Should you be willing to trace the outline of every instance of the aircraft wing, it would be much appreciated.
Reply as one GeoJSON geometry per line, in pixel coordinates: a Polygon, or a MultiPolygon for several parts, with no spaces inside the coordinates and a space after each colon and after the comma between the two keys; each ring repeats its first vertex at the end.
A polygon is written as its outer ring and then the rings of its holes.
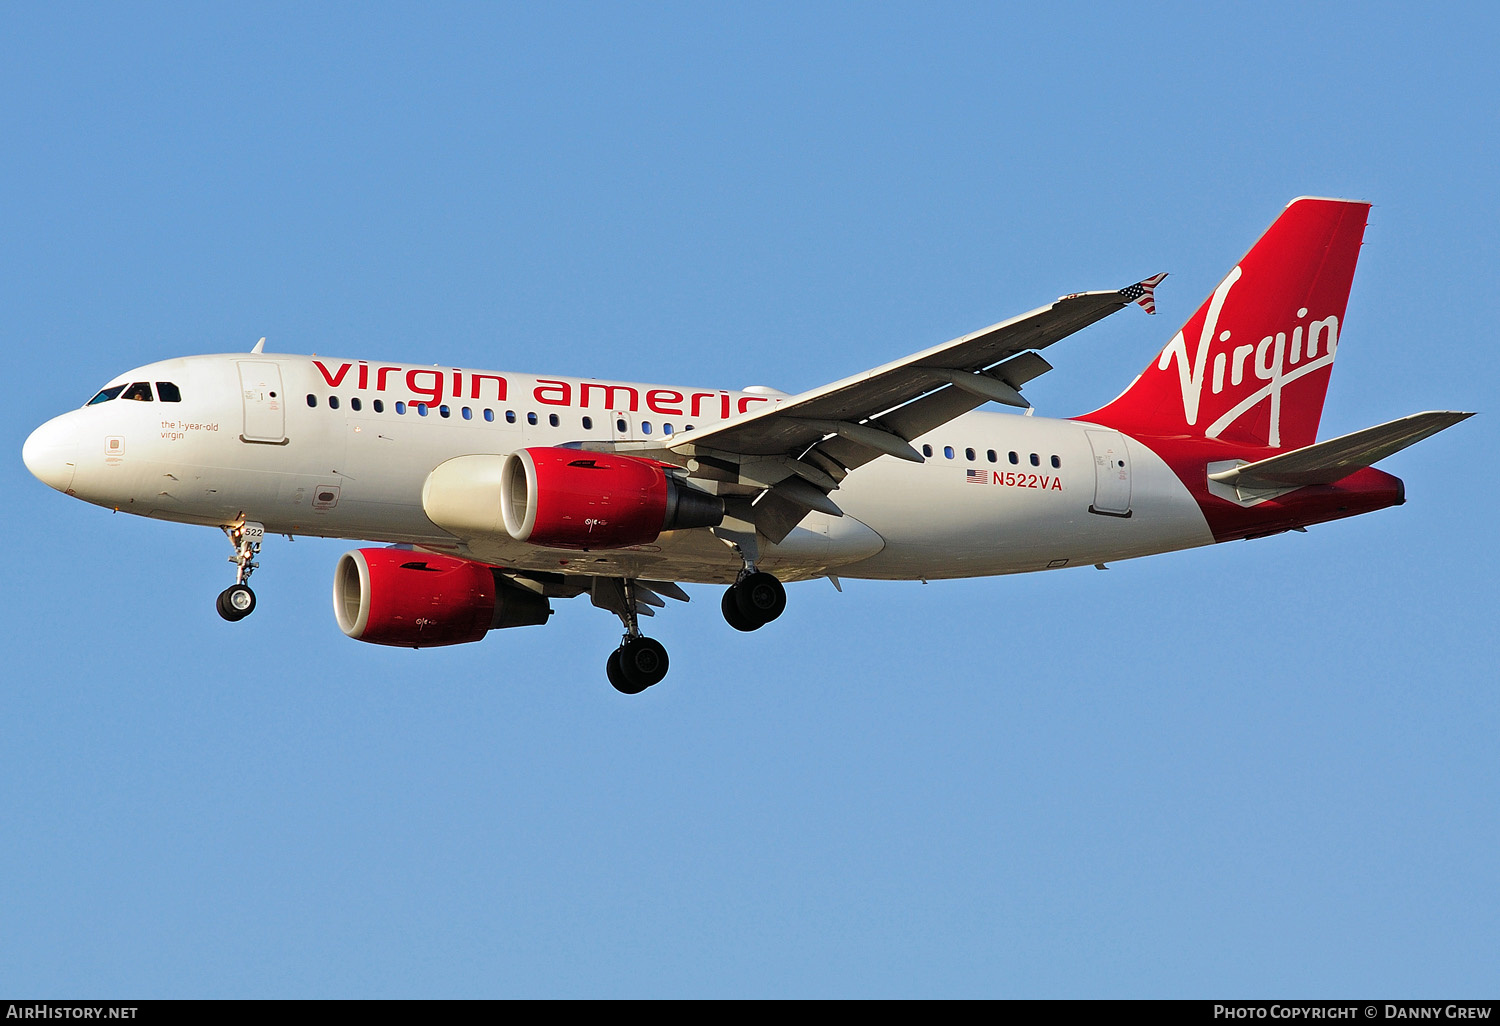
{"type": "Polygon", "coordinates": [[[1019,393],[1024,384],[1052,367],[1035,352],[1135,302],[1154,312],[1152,292],[1164,274],[1119,290],[1079,293],[916,354],[744,414],[715,427],[680,436],[666,451],[686,461],[692,477],[722,482],[721,494],[733,494],[736,485],[754,500],[742,518],[775,542],[785,536],[812,508],[842,516],[830,494],[850,471],[883,455],[924,462],[909,441],[991,400],[1023,408],[1030,405],[1019,393]]]}

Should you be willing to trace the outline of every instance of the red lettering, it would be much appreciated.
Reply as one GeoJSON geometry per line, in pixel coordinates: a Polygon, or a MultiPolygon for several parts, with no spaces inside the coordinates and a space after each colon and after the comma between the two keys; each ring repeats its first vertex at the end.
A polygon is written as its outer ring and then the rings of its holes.
{"type": "Polygon", "coordinates": [[[504,401],[507,397],[507,384],[505,378],[495,375],[488,375],[471,373],[469,377],[470,381],[470,398],[476,400],[481,399],[481,381],[492,381],[496,383],[496,401],[504,401]]]}
{"type": "Polygon", "coordinates": [[[589,395],[590,389],[598,389],[604,393],[604,407],[613,410],[627,409],[633,412],[637,410],[639,398],[637,390],[629,386],[585,382],[580,385],[580,405],[587,408],[590,404],[589,395]],[[628,407],[617,404],[614,397],[616,392],[623,392],[628,396],[629,402],[628,407]]]}
{"type": "Polygon", "coordinates": [[[340,366],[336,375],[330,375],[329,371],[320,360],[314,360],[313,363],[320,371],[325,380],[330,387],[337,387],[343,379],[352,364],[345,363],[340,366]]]}
{"type": "Polygon", "coordinates": [[[684,400],[683,393],[668,389],[651,389],[646,394],[646,402],[648,409],[659,414],[676,415],[683,415],[680,405],[684,400]],[[677,409],[662,404],[666,403],[677,404],[677,409]]]}
{"type": "Polygon", "coordinates": [[[727,419],[730,415],[731,408],[730,397],[727,393],[721,393],[721,419],[727,419]]]}
{"type": "Polygon", "coordinates": [[[754,402],[770,402],[770,398],[757,396],[743,396],[738,401],[738,412],[743,413],[747,412],[748,404],[754,402]]]}
{"type": "Polygon", "coordinates": [[[690,409],[689,416],[698,417],[703,415],[701,411],[699,400],[702,398],[715,398],[718,393],[706,393],[696,392],[691,394],[690,399],[690,409]]]}
{"type": "Polygon", "coordinates": [[[456,399],[461,398],[463,393],[462,386],[461,372],[458,368],[453,370],[452,385],[450,395],[456,399]]]}
{"type": "Polygon", "coordinates": [[[377,367],[377,382],[376,387],[377,391],[386,391],[387,387],[386,380],[387,373],[394,371],[399,373],[401,368],[390,366],[377,367]]]}
{"type": "Polygon", "coordinates": [[[408,389],[415,395],[426,399],[433,404],[440,402],[442,395],[441,389],[443,377],[440,371],[429,369],[412,369],[407,372],[406,381],[408,389]],[[424,387],[417,382],[418,375],[429,375],[431,383],[424,387]]]}
{"type": "Polygon", "coordinates": [[[538,383],[534,391],[534,397],[537,402],[545,404],[566,406],[571,404],[572,398],[571,386],[565,382],[549,379],[537,379],[538,383]]]}
{"type": "Polygon", "coordinates": [[[1052,490],[1062,490],[1060,478],[1054,478],[1053,483],[1052,490]]]}
{"type": "Polygon", "coordinates": [[[364,390],[368,388],[368,365],[363,361],[359,362],[358,388],[364,390]]]}

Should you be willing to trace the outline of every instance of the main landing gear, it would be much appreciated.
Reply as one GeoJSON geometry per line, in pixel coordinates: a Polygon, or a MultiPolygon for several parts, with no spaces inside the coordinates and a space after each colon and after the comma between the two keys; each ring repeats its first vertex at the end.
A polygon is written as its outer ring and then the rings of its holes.
{"type": "Polygon", "coordinates": [[[666,649],[660,642],[642,635],[638,623],[636,584],[633,580],[626,579],[618,582],[621,602],[609,606],[620,616],[625,632],[621,645],[608,657],[606,671],[610,683],[623,694],[635,695],[662,681],[669,670],[669,659],[666,649]]]}
{"type": "Polygon", "coordinates": [[[258,565],[253,559],[259,552],[264,535],[264,526],[254,522],[244,522],[238,525],[224,526],[223,530],[235,548],[235,554],[228,559],[237,565],[236,583],[221,593],[217,599],[217,609],[221,617],[227,621],[235,622],[248,616],[255,608],[256,598],[247,581],[258,565]]]}
{"type": "Polygon", "coordinates": [[[771,574],[754,570],[748,565],[739,580],[725,591],[721,604],[722,614],[731,627],[743,632],[754,631],[779,617],[786,607],[786,595],[782,583],[771,574]]]}
{"type": "MultiPolygon", "coordinates": [[[[635,695],[662,681],[670,668],[668,654],[660,642],[642,635],[638,616],[651,614],[651,607],[664,605],[658,592],[686,602],[687,596],[674,583],[617,578],[595,578],[592,585],[593,603],[618,614],[625,630],[621,644],[607,659],[606,670],[609,681],[621,693],[635,695]]],[[[739,579],[726,590],[721,606],[725,619],[739,631],[753,631],[779,617],[787,606],[783,584],[771,574],[758,571],[747,561],[739,579]]]]}
{"type": "Polygon", "coordinates": [[[665,647],[658,641],[638,634],[634,636],[626,635],[619,648],[609,655],[606,665],[606,672],[611,684],[622,694],[636,695],[665,678],[669,665],[669,658],[665,647]]]}

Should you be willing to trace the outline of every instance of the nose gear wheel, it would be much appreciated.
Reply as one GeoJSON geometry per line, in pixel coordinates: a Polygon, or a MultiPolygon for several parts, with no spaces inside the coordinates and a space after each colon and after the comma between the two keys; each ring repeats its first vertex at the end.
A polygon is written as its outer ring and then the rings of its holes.
{"type": "Polygon", "coordinates": [[[256,604],[256,599],[252,590],[246,584],[236,584],[222,592],[217,598],[217,609],[221,617],[227,621],[236,622],[252,613],[256,604]]]}

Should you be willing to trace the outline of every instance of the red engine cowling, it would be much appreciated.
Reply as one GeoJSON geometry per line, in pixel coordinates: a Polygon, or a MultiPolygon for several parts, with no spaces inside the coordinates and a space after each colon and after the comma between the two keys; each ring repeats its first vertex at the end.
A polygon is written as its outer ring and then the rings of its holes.
{"type": "Polygon", "coordinates": [[[498,581],[488,565],[458,558],[399,549],[362,549],[344,553],[336,567],[333,594],[334,609],[340,628],[351,638],[371,643],[413,648],[441,646],[478,641],[492,628],[544,623],[552,611],[544,597],[498,581]]]}
{"type": "Polygon", "coordinates": [[[500,475],[501,511],[506,530],[516,540],[551,547],[582,549],[605,549],[650,543],[664,531],[718,525],[723,519],[723,500],[677,483],[657,461],[621,455],[585,452],[577,449],[537,447],[520,450],[507,456],[500,475]]]}

